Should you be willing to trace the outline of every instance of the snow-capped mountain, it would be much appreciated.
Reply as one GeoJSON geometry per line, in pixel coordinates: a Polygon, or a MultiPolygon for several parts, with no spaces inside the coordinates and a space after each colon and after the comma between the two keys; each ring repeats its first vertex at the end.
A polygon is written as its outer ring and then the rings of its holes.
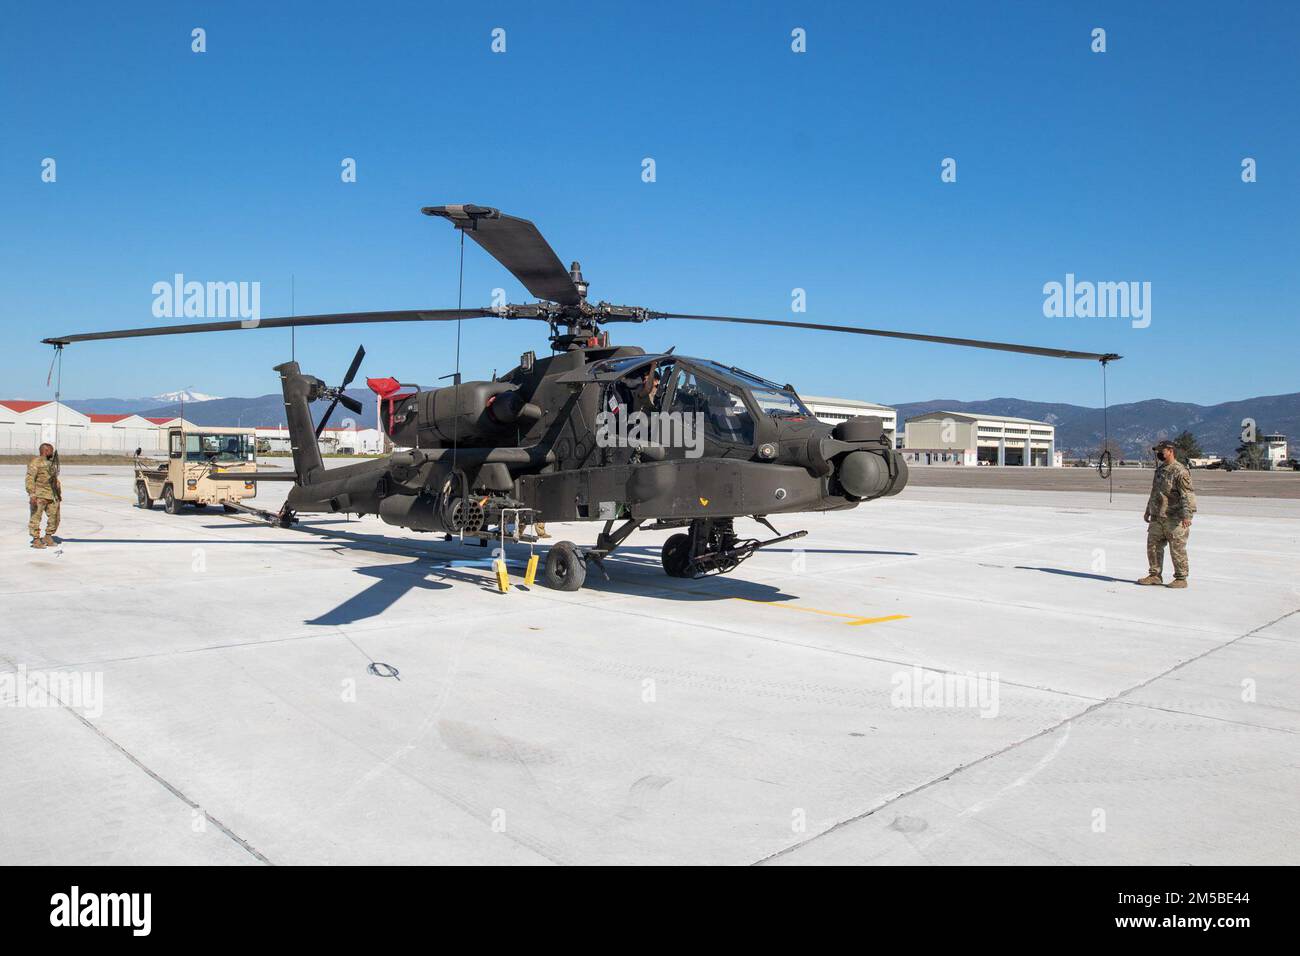
{"type": "Polygon", "coordinates": [[[190,390],[182,390],[151,396],[160,404],[174,402],[199,402],[217,400],[221,397],[190,390]]]}

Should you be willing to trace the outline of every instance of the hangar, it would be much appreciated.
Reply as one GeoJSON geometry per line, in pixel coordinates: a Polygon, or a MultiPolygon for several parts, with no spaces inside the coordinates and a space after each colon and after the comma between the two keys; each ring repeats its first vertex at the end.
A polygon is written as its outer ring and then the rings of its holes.
{"type": "Polygon", "coordinates": [[[19,455],[34,455],[42,442],[54,442],[57,432],[59,443],[80,449],[88,442],[91,421],[89,416],[54,401],[0,400],[0,454],[19,455]]]}
{"type": "Polygon", "coordinates": [[[34,456],[41,443],[48,442],[58,447],[60,455],[103,454],[130,455],[138,446],[146,456],[164,452],[167,426],[185,424],[180,418],[145,418],[135,414],[113,414],[83,413],[60,402],[33,400],[0,400],[0,455],[34,456]]]}
{"type": "Polygon", "coordinates": [[[1051,423],[1013,417],[936,410],[911,417],[905,421],[904,449],[909,463],[971,465],[975,464],[1056,467],[1061,465],[1061,455],[1056,451],[1055,428],[1051,423]]]}
{"type": "Polygon", "coordinates": [[[172,424],[180,424],[180,419],[158,420],[143,417],[137,414],[111,414],[89,413],[90,425],[88,434],[90,450],[100,453],[111,453],[130,455],[139,447],[144,455],[161,454],[164,449],[166,426],[172,424]]]}
{"type": "MultiPolygon", "coordinates": [[[[327,428],[323,429],[319,439],[321,453],[326,455],[343,454],[377,455],[385,452],[385,436],[378,428],[327,428]]],[[[288,428],[281,427],[257,427],[255,431],[257,438],[265,443],[267,450],[275,452],[287,452],[292,448],[288,428]]]]}
{"type": "Polygon", "coordinates": [[[897,431],[897,413],[895,409],[888,406],[860,400],[801,395],[803,402],[819,421],[834,424],[859,416],[868,416],[880,418],[892,445],[896,445],[897,431]]]}
{"type": "MultiPolygon", "coordinates": [[[[130,456],[138,447],[146,457],[157,457],[166,453],[168,429],[175,426],[190,428],[199,427],[179,417],[145,417],[137,414],[81,412],[65,404],[47,400],[0,400],[0,455],[34,456],[41,443],[48,442],[56,446],[61,456],[90,455],[96,454],[130,456]]],[[[384,450],[384,434],[377,429],[326,428],[320,438],[322,454],[381,454],[384,450]]],[[[271,451],[289,450],[288,430],[283,428],[257,428],[256,435],[267,440],[271,451]]]]}

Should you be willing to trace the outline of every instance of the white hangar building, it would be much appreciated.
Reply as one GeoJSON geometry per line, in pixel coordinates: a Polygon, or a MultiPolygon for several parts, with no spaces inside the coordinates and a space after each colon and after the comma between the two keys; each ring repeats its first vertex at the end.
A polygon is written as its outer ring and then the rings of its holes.
{"type": "MultiPolygon", "coordinates": [[[[377,455],[384,453],[386,436],[377,428],[327,428],[323,430],[318,443],[322,454],[336,454],[377,455]]],[[[265,440],[270,451],[286,452],[291,450],[291,440],[287,427],[256,427],[255,432],[258,439],[265,440]]]]}
{"type": "Polygon", "coordinates": [[[1060,467],[1063,457],[1056,450],[1054,426],[1049,423],[1019,418],[938,410],[908,418],[905,423],[904,449],[909,463],[925,464],[975,465],[980,464],[1049,467],[1060,467]]]}
{"type": "Polygon", "coordinates": [[[803,402],[819,421],[834,424],[860,416],[867,416],[880,418],[892,446],[896,444],[897,432],[897,411],[892,407],[859,400],[800,395],[803,402]]]}
{"type": "Polygon", "coordinates": [[[0,454],[19,455],[35,455],[40,445],[46,442],[79,448],[88,442],[91,423],[88,416],[69,407],[52,401],[0,400],[0,454]]]}
{"type": "Polygon", "coordinates": [[[88,414],[54,401],[0,400],[0,455],[35,455],[40,445],[47,442],[55,446],[61,456],[85,454],[110,454],[131,455],[138,446],[145,455],[159,455],[165,451],[167,426],[184,423],[178,418],[146,418],[133,414],[88,414]]]}

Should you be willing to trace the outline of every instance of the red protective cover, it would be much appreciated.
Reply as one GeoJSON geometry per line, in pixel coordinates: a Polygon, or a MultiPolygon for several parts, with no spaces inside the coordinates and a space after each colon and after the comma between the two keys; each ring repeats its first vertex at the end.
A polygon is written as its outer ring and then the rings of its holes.
{"type": "Polygon", "coordinates": [[[386,431],[388,435],[392,435],[393,418],[396,402],[417,393],[413,392],[402,394],[398,394],[403,386],[394,378],[367,378],[367,384],[370,389],[377,394],[381,401],[386,401],[388,405],[388,421],[386,431]]]}
{"type": "Polygon", "coordinates": [[[392,378],[367,378],[367,385],[373,391],[382,399],[388,399],[400,390],[401,386],[399,382],[392,378]]]}

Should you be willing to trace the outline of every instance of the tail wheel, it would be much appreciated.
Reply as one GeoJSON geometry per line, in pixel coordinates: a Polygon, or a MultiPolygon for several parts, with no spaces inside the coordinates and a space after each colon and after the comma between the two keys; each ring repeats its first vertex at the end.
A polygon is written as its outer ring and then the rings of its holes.
{"type": "Polygon", "coordinates": [[[691,577],[691,554],[690,535],[680,533],[670,536],[664,544],[661,553],[661,561],[666,574],[672,577],[683,578],[691,577]]]}
{"type": "Polygon", "coordinates": [[[136,485],[137,499],[137,507],[146,510],[153,508],[153,501],[148,495],[147,487],[143,481],[139,481],[136,485]]]}
{"type": "Polygon", "coordinates": [[[561,541],[552,546],[547,553],[544,569],[544,582],[547,586],[560,591],[578,591],[585,581],[586,571],[586,562],[578,553],[576,546],[571,541],[561,541]]]}
{"type": "Polygon", "coordinates": [[[163,493],[164,510],[169,514],[174,515],[178,514],[180,510],[180,503],[175,497],[172,486],[169,484],[164,486],[163,493]]]}

